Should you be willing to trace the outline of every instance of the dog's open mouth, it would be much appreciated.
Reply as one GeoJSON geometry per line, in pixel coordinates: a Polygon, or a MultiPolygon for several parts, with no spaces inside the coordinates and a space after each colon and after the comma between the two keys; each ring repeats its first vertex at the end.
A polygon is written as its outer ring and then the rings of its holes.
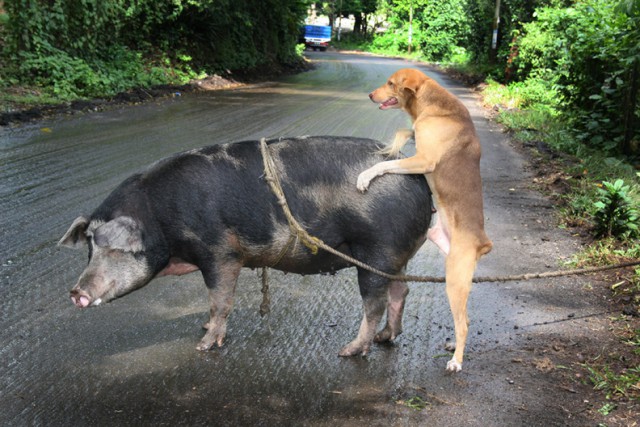
{"type": "Polygon", "coordinates": [[[379,108],[383,110],[386,109],[390,108],[398,104],[398,99],[394,97],[392,97],[379,104],[379,108]]]}

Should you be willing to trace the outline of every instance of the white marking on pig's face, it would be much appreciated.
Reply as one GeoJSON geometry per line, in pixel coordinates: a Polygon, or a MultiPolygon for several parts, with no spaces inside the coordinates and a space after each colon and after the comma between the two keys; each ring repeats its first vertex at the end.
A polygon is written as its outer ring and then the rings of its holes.
{"type": "Polygon", "coordinates": [[[109,222],[97,221],[92,221],[87,228],[86,234],[88,242],[91,248],[91,256],[89,262],[72,291],[72,300],[80,307],[96,306],[132,291],[145,285],[152,279],[152,274],[147,264],[139,231],[134,220],[128,217],[119,217],[109,222]]]}

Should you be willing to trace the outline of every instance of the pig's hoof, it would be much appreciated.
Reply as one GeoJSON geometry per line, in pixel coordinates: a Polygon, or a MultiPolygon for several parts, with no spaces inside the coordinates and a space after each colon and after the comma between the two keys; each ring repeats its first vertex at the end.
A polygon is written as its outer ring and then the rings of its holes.
{"type": "Polygon", "coordinates": [[[369,350],[369,346],[351,343],[344,347],[339,353],[339,357],[350,357],[358,355],[366,356],[369,350]]]}
{"type": "Polygon", "coordinates": [[[210,350],[213,346],[213,344],[206,343],[200,342],[196,348],[199,351],[206,351],[210,350]]]}
{"type": "MultiPolygon", "coordinates": [[[[215,346],[222,347],[224,339],[224,335],[220,335],[212,334],[207,333],[202,339],[196,348],[197,350],[202,351],[207,351],[211,349],[215,346]]],[[[211,332],[211,329],[208,330],[211,332]]]]}
{"type": "Polygon", "coordinates": [[[389,327],[385,327],[384,329],[377,333],[375,337],[374,338],[374,342],[379,343],[386,343],[393,342],[398,335],[400,335],[401,331],[395,332],[390,328],[389,327]]]}
{"type": "Polygon", "coordinates": [[[446,370],[450,372],[460,372],[462,369],[462,365],[456,360],[455,356],[447,362],[447,365],[446,370]]]}
{"type": "Polygon", "coordinates": [[[212,343],[201,341],[196,348],[199,351],[208,351],[212,349],[213,347],[217,345],[217,347],[222,347],[222,342],[218,343],[212,343]]]}

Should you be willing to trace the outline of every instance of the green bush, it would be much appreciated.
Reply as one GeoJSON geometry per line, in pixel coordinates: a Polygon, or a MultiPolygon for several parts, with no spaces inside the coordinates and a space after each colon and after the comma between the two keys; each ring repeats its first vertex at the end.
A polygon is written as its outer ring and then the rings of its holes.
{"type": "Polygon", "coordinates": [[[420,35],[419,44],[422,53],[427,60],[436,61],[449,61],[453,55],[460,51],[456,49],[463,46],[471,30],[468,16],[465,12],[467,0],[450,0],[442,2],[428,2],[422,11],[418,25],[420,29],[420,35]]]}
{"type": "Polygon", "coordinates": [[[633,238],[639,236],[639,230],[638,226],[639,216],[637,209],[633,206],[628,193],[631,186],[625,185],[623,180],[619,179],[612,183],[605,181],[602,182],[602,187],[598,189],[600,199],[593,204],[596,209],[594,217],[598,237],[612,237],[633,238]]]}
{"type": "Polygon", "coordinates": [[[146,0],[127,2],[119,0],[7,0],[3,3],[6,10],[0,27],[2,55],[0,73],[1,80],[20,85],[35,86],[42,91],[53,93],[62,100],[77,97],[104,96],[133,87],[159,83],[169,83],[208,73],[255,69],[298,61],[301,57],[296,49],[298,31],[306,10],[305,0],[249,0],[238,2],[227,0],[173,0],[169,2],[146,0]]]}
{"type": "Polygon", "coordinates": [[[117,47],[112,50],[109,61],[97,59],[89,60],[71,56],[63,51],[50,48],[44,56],[26,52],[20,54],[18,73],[22,75],[21,83],[31,86],[47,88],[60,100],[91,97],[108,96],[128,89],[132,87],[147,86],[178,80],[170,75],[165,68],[155,67],[148,68],[141,54],[132,52],[122,47],[117,47]]]}
{"type": "MultiPolygon", "coordinates": [[[[390,29],[384,33],[375,37],[369,48],[374,52],[379,52],[392,54],[403,53],[407,52],[408,48],[408,28],[401,28],[397,29],[390,29]]],[[[416,37],[415,32],[412,39],[415,41],[416,37]]]]}
{"type": "Polygon", "coordinates": [[[536,79],[546,82],[548,88],[556,93],[561,101],[560,106],[566,119],[575,130],[575,136],[586,145],[611,153],[622,152],[629,153],[631,140],[640,137],[640,129],[636,123],[640,117],[640,107],[637,100],[640,54],[637,50],[637,42],[640,37],[640,15],[638,11],[626,12],[620,9],[620,0],[584,0],[565,8],[542,7],[536,10],[535,21],[524,24],[516,36],[514,47],[518,53],[513,62],[517,78],[521,81],[536,79]],[[634,119],[623,117],[628,112],[634,119]]]}
{"type": "Polygon", "coordinates": [[[411,43],[413,51],[430,61],[448,61],[455,56],[466,55],[464,44],[471,30],[465,8],[468,0],[452,0],[445,2],[433,2],[422,0],[418,0],[411,2],[395,2],[388,5],[388,18],[390,25],[388,30],[375,36],[371,44],[371,48],[374,52],[401,53],[407,52],[409,47],[409,20],[410,8],[413,8],[413,17],[411,25],[411,43]]]}

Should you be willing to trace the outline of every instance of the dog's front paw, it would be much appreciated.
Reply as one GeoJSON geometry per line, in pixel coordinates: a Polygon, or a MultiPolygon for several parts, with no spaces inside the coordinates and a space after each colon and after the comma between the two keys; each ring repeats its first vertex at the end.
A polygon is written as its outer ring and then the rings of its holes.
{"type": "Polygon", "coordinates": [[[447,365],[446,370],[450,372],[460,372],[462,369],[462,365],[456,360],[455,356],[447,362],[447,365]]]}
{"type": "Polygon", "coordinates": [[[357,187],[359,191],[364,192],[367,190],[371,181],[375,176],[368,170],[364,172],[363,172],[358,176],[357,183],[357,187]]]}

